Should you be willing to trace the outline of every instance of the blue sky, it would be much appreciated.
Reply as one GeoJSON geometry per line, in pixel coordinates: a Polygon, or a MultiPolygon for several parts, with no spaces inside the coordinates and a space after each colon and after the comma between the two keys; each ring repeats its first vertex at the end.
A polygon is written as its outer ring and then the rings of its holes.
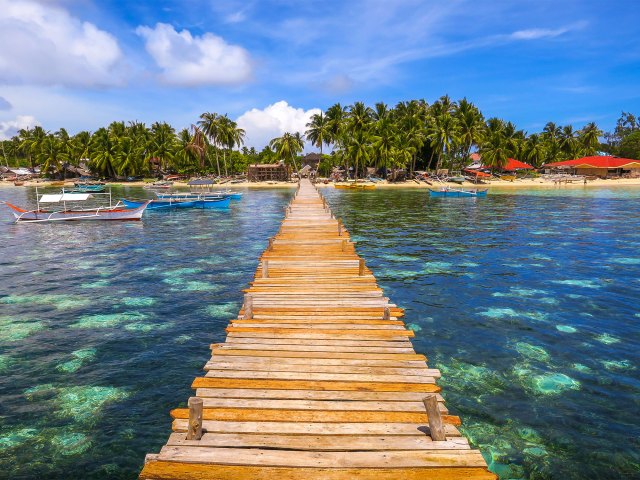
{"type": "Polygon", "coordinates": [[[548,120],[579,127],[590,120],[609,131],[622,110],[640,113],[640,3],[636,0],[557,0],[553,1],[499,0],[323,0],[198,1],[142,0],[123,2],[112,0],[0,0],[0,138],[13,135],[17,128],[38,124],[51,131],[64,127],[73,133],[83,129],[94,130],[115,120],[166,121],[178,128],[190,126],[204,110],[228,114],[247,130],[247,143],[258,147],[285,131],[302,130],[310,114],[339,102],[347,105],[359,100],[371,105],[380,100],[392,106],[403,99],[424,98],[430,103],[444,94],[473,101],[485,114],[510,120],[529,132],[539,131],[548,120]]]}

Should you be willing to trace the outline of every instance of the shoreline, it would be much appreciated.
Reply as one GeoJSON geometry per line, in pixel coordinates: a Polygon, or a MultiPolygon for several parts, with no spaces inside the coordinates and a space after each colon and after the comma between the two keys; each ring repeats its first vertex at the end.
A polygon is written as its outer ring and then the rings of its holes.
{"type": "MultiPolygon", "coordinates": [[[[640,187],[640,178],[632,179],[600,179],[588,181],[586,184],[581,182],[556,184],[538,179],[516,180],[512,182],[506,181],[496,181],[491,183],[479,184],[468,182],[461,184],[449,182],[442,184],[435,184],[431,185],[410,181],[395,183],[378,182],[375,188],[386,189],[425,189],[446,186],[454,188],[503,189],[527,189],[532,188],[555,189],[568,189],[602,187],[612,188],[627,187],[640,187]]],[[[224,189],[232,189],[237,188],[246,189],[295,188],[298,184],[294,182],[241,182],[243,183],[212,185],[211,190],[224,189]]],[[[143,187],[150,184],[141,181],[137,182],[107,182],[106,186],[137,187],[143,187]]],[[[24,187],[30,187],[37,186],[45,188],[61,188],[51,186],[49,182],[40,182],[26,181],[24,187]]],[[[188,188],[187,182],[175,182],[172,188],[183,189],[188,188]]],[[[319,188],[333,188],[333,183],[316,183],[319,188]]],[[[14,187],[12,182],[0,181],[0,188],[7,187],[14,187]]],[[[73,181],[67,181],[64,186],[73,188],[73,181]]]]}

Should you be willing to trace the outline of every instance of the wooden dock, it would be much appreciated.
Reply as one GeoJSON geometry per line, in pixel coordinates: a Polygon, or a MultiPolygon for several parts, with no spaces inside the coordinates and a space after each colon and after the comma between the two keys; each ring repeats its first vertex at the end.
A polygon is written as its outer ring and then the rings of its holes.
{"type": "Polygon", "coordinates": [[[348,480],[495,479],[478,450],[472,449],[457,428],[461,419],[448,413],[436,382],[441,372],[427,367],[425,356],[416,353],[409,339],[415,335],[400,320],[404,311],[389,301],[362,259],[358,256],[348,234],[311,183],[303,180],[277,235],[269,241],[237,319],[230,320],[225,343],[212,345],[212,357],[205,366],[206,374],[193,380],[196,396],[189,399],[189,407],[172,410],[173,432],[159,454],[148,454],[140,479],[245,480],[348,480]]]}

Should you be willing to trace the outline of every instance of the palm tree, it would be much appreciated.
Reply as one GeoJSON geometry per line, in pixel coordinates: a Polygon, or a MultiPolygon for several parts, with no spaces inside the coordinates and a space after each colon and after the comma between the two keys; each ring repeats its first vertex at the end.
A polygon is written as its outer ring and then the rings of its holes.
{"type": "Polygon", "coordinates": [[[376,167],[385,169],[392,167],[392,163],[394,156],[395,149],[397,148],[399,138],[396,129],[395,123],[388,116],[384,116],[375,123],[375,135],[371,137],[372,149],[372,153],[376,160],[376,167]]]}
{"type": "Polygon", "coordinates": [[[595,155],[599,149],[600,143],[599,138],[603,133],[597,126],[594,122],[590,122],[581,129],[579,133],[579,141],[583,150],[585,155],[595,155]]]}
{"type": "Polygon", "coordinates": [[[347,110],[338,103],[336,103],[327,110],[326,115],[329,133],[328,142],[332,143],[338,147],[342,144],[343,133],[346,127],[347,114],[347,110]]]}
{"type": "Polygon", "coordinates": [[[366,130],[359,130],[349,137],[344,148],[347,157],[353,160],[355,166],[354,169],[354,181],[357,182],[358,176],[358,169],[359,165],[366,166],[369,162],[371,155],[371,139],[366,130]]]}
{"type": "Polygon", "coordinates": [[[220,143],[221,139],[220,130],[220,116],[216,113],[206,112],[200,115],[200,119],[197,124],[208,138],[215,149],[216,162],[219,177],[221,174],[217,147],[220,143]]]}
{"type": "Polygon", "coordinates": [[[527,138],[526,143],[526,154],[524,158],[535,167],[540,167],[545,162],[546,154],[547,154],[544,142],[538,134],[532,134],[527,138]]]}
{"type": "Polygon", "coordinates": [[[502,169],[508,162],[510,155],[510,148],[507,140],[505,136],[502,132],[498,131],[489,135],[480,145],[480,154],[484,165],[494,170],[497,169],[502,169]]]}
{"type": "Polygon", "coordinates": [[[459,128],[459,136],[457,140],[460,142],[462,157],[462,166],[467,164],[472,146],[477,144],[481,141],[485,126],[483,117],[479,109],[472,103],[463,98],[459,101],[454,115],[457,121],[459,128]]]}
{"type": "Polygon", "coordinates": [[[44,174],[52,173],[53,175],[57,175],[63,168],[63,164],[69,160],[69,156],[62,144],[55,135],[49,134],[43,140],[40,151],[38,154],[38,160],[42,165],[41,169],[44,174]]]}
{"type": "Polygon", "coordinates": [[[279,157],[280,158],[285,161],[290,158],[294,166],[295,171],[298,172],[295,156],[304,150],[304,140],[299,132],[292,134],[286,131],[282,136],[272,139],[269,143],[269,147],[274,150],[279,157]]]}
{"type": "Polygon", "coordinates": [[[312,145],[318,147],[320,151],[321,156],[323,144],[329,145],[331,136],[328,117],[322,112],[316,114],[312,115],[310,122],[305,125],[308,129],[305,133],[306,138],[311,141],[312,145]]]}
{"type": "Polygon", "coordinates": [[[112,178],[116,175],[114,164],[117,163],[118,147],[117,139],[111,136],[106,128],[99,128],[93,135],[91,139],[91,147],[93,168],[102,175],[112,178]]]}
{"type": "Polygon", "coordinates": [[[165,122],[155,122],[151,128],[150,154],[154,157],[160,159],[160,165],[162,170],[164,171],[174,156],[175,132],[174,128],[165,122]]]}

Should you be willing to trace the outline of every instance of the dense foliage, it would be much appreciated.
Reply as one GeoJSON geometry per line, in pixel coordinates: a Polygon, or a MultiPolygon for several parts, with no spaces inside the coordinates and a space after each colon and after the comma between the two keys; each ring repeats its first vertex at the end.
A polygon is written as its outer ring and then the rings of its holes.
{"type": "Polygon", "coordinates": [[[20,130],[12,139],[1,142],[2,164],[32,166],[39,165],[48,175],[61,176],[69,166],[85,164],[94,174],[105,177],[147,176],[165,172],[226,175],[245,172],[249,163],[272,163],[282,160],[297,170],[306,139],[322,153],[324,147],[331,147],[320,166],[320,174],[326,174],[335,166],[353,167],[356,173],[368,165],[383,169],[459,169],[470,163],[470,153],[478,150],[486,166],[501,167],[511,157],[536,165],[596,154],[599,150],[636,159],[640,156],[640,123],[634,115],[623,113],[613,133],[603,134],[593,122],[576,131],[571,125],[561,126],[549,121],[541,132],[529,134],[509,122],[495,117],[486,119],[478,108],[466,99],[455,101],[444,95],[430,106],[423,100],[400,102],[393,109],[381,102],[370,107],[359,101],[349,106],[336,104],[311,118],[304,136],[299,133],[286,133],[274,139],[260,152],[244,146],[245,133],[229,116],[205,112],[195,124],[178,132],[166,122],[157,122],[148,127],[140,122],[115,122],[92,133],[83,131],[71,136],[64,128],[52,134],[41,127],[20,130]]]}

